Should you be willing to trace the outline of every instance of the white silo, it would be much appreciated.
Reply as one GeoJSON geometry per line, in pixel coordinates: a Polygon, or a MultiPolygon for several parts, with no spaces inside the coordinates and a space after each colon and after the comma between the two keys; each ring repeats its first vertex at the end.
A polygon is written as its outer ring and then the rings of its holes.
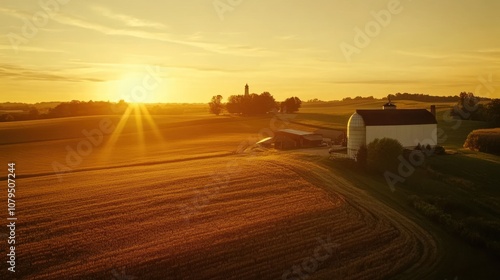
{"type": "Polygon", "coordinates": [[[350,118],[348,122],[347,135],[348,144],[347,145],[347,153],[350,158],[355,158],[357,153],[359,149],[362,145],[366,144],[366,128],[365,123],[361,115],[354,113],[350,118]]]}

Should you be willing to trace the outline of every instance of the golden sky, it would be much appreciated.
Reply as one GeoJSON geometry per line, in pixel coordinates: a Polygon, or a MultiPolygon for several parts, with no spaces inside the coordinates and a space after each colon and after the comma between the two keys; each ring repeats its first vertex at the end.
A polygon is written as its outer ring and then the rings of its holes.
{"type": "Polygon", "coordinates": [[[472,91],[481,96],[500,97],[500,0],[365,0],[252,0],[129,1],[125,0],[79,1],[75,0],[2,0],[0,11],[0,101],[25,102],[84,100],[118,100],[156,102],[208,102],[212,95],[244,94],[244,84],[249,83],[251,92],[270,91],[278,101],[294,95],[304,100],[315,98],[326,100],[340,99],[347,96],[372,96],[379,97],[398,92],[425,93],[433,95],[454,95],[462,91],[472,91]]]}

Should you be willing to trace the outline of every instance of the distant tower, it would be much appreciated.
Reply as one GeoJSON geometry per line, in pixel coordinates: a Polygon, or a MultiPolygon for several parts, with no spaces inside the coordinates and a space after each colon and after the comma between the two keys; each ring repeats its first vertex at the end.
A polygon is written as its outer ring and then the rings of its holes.
{"type": "Polygon", "coordinates": [[[249,94],[249,87],[247,83],[245,86],[245,96],[248,96],[249,94]]]}

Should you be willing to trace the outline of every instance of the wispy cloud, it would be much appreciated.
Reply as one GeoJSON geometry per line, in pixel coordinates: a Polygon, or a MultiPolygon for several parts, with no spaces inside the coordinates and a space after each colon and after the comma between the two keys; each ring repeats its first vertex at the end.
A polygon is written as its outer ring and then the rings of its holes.
{"type": "MultiPolygon", "coordinates": [[[[60,50],[43,48],[39,47],[23,46],[18,46],[19,50],[23,52],[29,52],[48,53],[62,53],[65,51],[60,50]]],[[[10,45],[0,45],[0,51],[7,50],[12,50],[12,46],[10,45]]]]}
{"type": "Polygon", "coordinates": [[[146,27],[160,29],[164,29],[168,27],[165,24],[148,20],[142,19],[129,15],[114,12],[104,7],[100,6],[93,6],[92,9],[98,13],[108,18],[119,21],[127,26],[132,27],[146,27]]]}
{"type": "Polygon", "coordinates": [[[28,80],[51,81],[81,82],[102,82],[105,80],[94,78],[73,76],[65,74],[60,74],[60,71],[51,71],[35,69],[8,64],[0,64],[0,79],[3,78],[19,80],[28,80]]]}
{"type": "Polygon", "coordinates": [[[473,61],[481,60],[485,60],[489,62],[491,64],[500,62],[500,49],[477,49],[479,50],[475,50],[465,51],[461,56],[461,57],[469,59],[473,61]]]}
{"type": "MultiPolygon", "coordinates": [[[[169,66],[165,66],[166,68],[171,69],[192,70],[203,72],[212,72],[229,73],[244,72],[248,72],[250,71],[245,69],[231,68],[223,68],[213,67],[193,66],[185,66],[175,65],[171,65],[169,66]]],[[[260,70],[255,70],[258,71],[260,70]]]]}
{"type": "Polygon", "coordinates": [[[372,79],[360,79],[356,80],[346,80],[342,81],[340,80],[335,80],[325,81],[326,83],[337,84],[367,84],[372,85],[403,84],[417,84],[422,83],[422,81],[414,80],[408,80],[388,79],[382,79],[378,80],[372,79]]]}
{"type": "Polygon", "coordinates": [[[479,60],[486,60],[492,63],[496,63],[500,62],[500,49],[481,49],[477,50],[471,49],[473,50],[461,50],[449,51],[445,54],[443,53],[423,51],[417,51],[395,50],[394,52],[400,55],[409,56],[434,60],[440,60],[455,64],[458,63],[475,63],[479,60]]]}
{"type": "Polygon", "coordinates": [[[156,31],[116,28],[93,22],[75,16],[71,16],[67,14],[60,14],[53,19],[61,24],[69,25],[102,33],[107,35],[128,36],[143,39],[153,40],[188,46],[205,50],[210,52],[222,54],[248,56],[260,56],[269,54],[266,49],[242,45],[229,45],[191,40],[180,39],[169,33],[156,31]]]}
{"type": "Polygon", "coordinates": [[[127,29],[119,29],[111,27],[97,23],[89,21],[85,19],[74,16],[64,15],[58,15],[55,19],[58,23],[95,31],[108,35],[123,35],[135,37],[145,39],[157,39],[164,33],[159,33],[127,29]]]}
{"type": "MultiPolygon", "coordinates": [[[[203,38],[199,32],[185,38],[164,31],[169,28],[165,24],[137,18],[129,15],[115,13],[106,8],[96,6],[92,8],[96,13],[117,21],[121,23],[120,27],[115,27],[66,13],[60,13],[54,16],[53,20],[61,24],[94,31],[104,34],[114,36],[127,36],[142,39],[152,40],[187,46],[204,50],[213,53],[229,55],[248,56],[259,56],[270,55],[269,51],[263,48],[241,45],[225,45],[225,44],[202,41],[203,38]]],[[[33,15],[22,11],[0,7],[0,13],[21,19],[29,18],[33,15]]]]}
{"type": "Polygon", "coordinates": [[[428,52],[424,52],[418,51],[420,52],[413,51],[395,50],[395,53],[406,56],[410,56],[422,58],[435,59],[444,59],[450,57],[450,55],[446,55],[428,52]]]}
{"type": "Polygon", "coordinates": [[[496,48],[497,49],[482,49],[476,50],[477,53],[486,54],[496,55],[500,55],[500,49],[496,48]]]}
{"type": "Polygon", "coordinates": [[[280,36],[276,36],[275,39],[287,41],[289,40],[296,39],[297,37],[297,35],[284,35],[280,36]]]}
{"type": "Polygon", "coordinates": [[[204,35],[200,32],[196,32],[191,35],[189,37],[190,40],[199,40],[204,39],[204,35]]]}
{"type": "MultiPolygon", "coordinates": [[[[172,69],[185,70],[193,70],[203,72],[219,72],[224,73],[249,72],[254,71],[258,72],[262,72],[262,69],[257,68],[251,69],[248,67],[230,67],[226,68],[200,65],[192,65],[170,64],[166,64],[155,64],[163,69],[172,70],[172,69]]],[[[110,69],[113,71],[117,71],[125,67],[129,67],[132,69],[136,69],[144,66],[145,65],[132,64],[110,63],[95,62],[81,61],[71,61],[70,64],[76,69],[86,69],[105,68],[110,69]]]]}
{"type": "Polygon", "coordinates": [[[20,11],[13,9],[0,7],[0,13],[1,13],[8,16],[14,17],[19,19],[23,19],[33,16],[28,13],[20,11]]]}

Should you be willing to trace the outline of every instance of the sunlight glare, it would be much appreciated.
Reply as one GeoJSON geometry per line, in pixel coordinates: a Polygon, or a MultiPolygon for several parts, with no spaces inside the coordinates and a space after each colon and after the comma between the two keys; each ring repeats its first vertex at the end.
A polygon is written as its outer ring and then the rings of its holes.
{"type": "Polygon", "coordinates": [[[154,134],[158,144],[163,145],[164,143],[164,139],[158,126],[145,105],[141,103],[130,103],[127,107],[120,119],[114,131],[106,144],[102,158],[103,160],[108,160],[112,152],[116,147],[121,136],[123,136],[125,127],[130,126],[135,124],[135,132],[137,135],[137,142],[136,149],[142,153],[146,152],[146,140],[145,133],[150,132],[154,134]],[[135,123],[129,122],[130,115],[134,115],[135,123]],[[148,128],[144,127],[147,123],[148,128]]]}

